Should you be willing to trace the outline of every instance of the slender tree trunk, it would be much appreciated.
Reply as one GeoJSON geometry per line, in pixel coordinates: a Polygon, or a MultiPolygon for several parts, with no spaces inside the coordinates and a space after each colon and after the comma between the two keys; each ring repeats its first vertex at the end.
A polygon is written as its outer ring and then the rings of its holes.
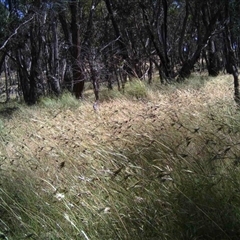
{"type": "Polygon", "coordinates": [[[48,79],[50,83],[51,92],[52,92],[57,96],[59,96],[61,92],[60,81],[61,75],[59,67],[59,60],[58,41],[57,28],[57,24],[54,17],[53,16],[51,25],[52,41],[50,44],[50,48],[49,65],[49,70],[48,79]]]}
{"type": "Polygon", "coordinates": [[[231,33],[229,25],[230,21],[229,8],[229,4],[228,0],[225,0],[225,14],[227,25],[226,23],[225,30],[225,40],[227,55],[226,59],[227,61],[228,69],[229,73],[233,75],[234,81],[234,99],[238,106],[240,106],[240,101],[239,82],[239,75],[237,67],[236,60],[234,55],[234,51],[232,47],[231,37],[231,33]]]}
{"type": "Polygon", "coordinates": [[[106,7],[108,11],[109,15],[110,18],[112,23],[116,38],[117,38],[117,43],[120,49],[120,57],[121,55],[124,60],[128,59],[127,47],[126,46],[123,40],[120,32],[119,27],[116,20],[115,19],[112,7],[112,3],[111,0],[105,0],[106,7]]]}
{"type": "Polygon", "coordinates": [[[80,6],[78,5],[81,4],[77,1],[72,0],[69,4],[71,15],[71,22],[72,42],[71,50],[72,60],[73,81],[73,91],[77,99],[82,98],[83,94],[84,86],[84,79],[83,70],[81,66],[82,65],[80,55],[81,49],[80,35],[79,10],[80,6]]]}
{"type": "Polygon", "coordinates": [[[5,60],[6,54],[6,52],[0,52],[0,72],[1,74],[1,70],[5,60]]]}
{"type": "Polygon", "coordinates": [[[100,72],[99,74],[100,69],[97,65],[97,57],[93,47],[92,46],[94,42],[93,34],[94,30],[93,19],[96,7],[100,1],[92,0],[91,7],[88,18],[87,26],[87,30],[84,37],[82,53],[85,57],[84,60],[86,60],[86,56],[87,56],[90,70],[90,76],[93,86],[96,103],[99,99],[99,78],[100,72]]]}
{"type": "Polygon", "coordinates": [[[5,58],[4,66],[5,76],[5,87],[6,97],[6,101],[7,103],[10,99],[9,86],[9,77],[8,64],[8,60],[9,59],[5,58]]]}
{"type": "Polygon", "coordinates": [[[178,51],[181,62],[184,62],[185,60],[183,54],[183,44],[184,36],[186,31],[187,23],[189,15],[189,0],[186,0],[185,3],[186,7],[185,5],[185,16],[183,21],[182,28],[180,35],[180,37],[178,45],[178,51]]]}
{"type": "Polygon", "coordinates": [[[32,105],[36,103],[40,94],[37,94],[41,92],[41,85],[39,76],[40,74],[41,49],[41,36],[39,35],[36,36],[36,34],[39,30],[38,27],[39,27],[37,23],[34,23],[37,25],[32,25],[30,30],[30,34],[31,54],[31,65],[29,77],[29,84],[30,88],[28,100],[28,104],[32,105]]]}
{"type": "Polygon", "coordinates": [[[149,60],[149,68],[147,72],[148,76],[148,83],[151,84],[152,83],[153,69],[153,62],[151,58],[149,60]]]}
{"type": "Polygon", "coordinates": [[[30,89],[29,84],[29,75],[27,69],[28,68],[26,62],[23,60],[22,55],[23,54],[21,50],[19,48],[16,55],[16,59],[18,67],[18,72],[20,88],[22,92],[24,101],[27,103],[29,102],[29,93],[30,89]]]}
{"type": "Polygon", "coordinates": [[[210,39],[208,43],[208,58],[207,65],[209,76],[217,76],[219,73],[219,61],[216,48],[215,43],[213,39],[210,39]]]}
{"type": "Polygon", "coordinates": [[[95,67],[91,65],[90,68],[91,66],[91,78],[93,86],[95,98],[96,101],[99,101],[99,80],[97,75],[97,71],[95,67]]]}
{"type": "Polygon", "coordinates": [[[165,21],[163,25],[161,27],[161,34],[156,37],[156,33],[155,35],[153,30],[148,16],[146,10],[145,6],[140,5],[141,9],[142,7],[143,15],[146,25],[146,29],[149,35],[149,38],[155,49],[158,56],[160,60],[160,64],[154,64],[157,66],[159,73],[161,83],[164,83],[167,78],[170,78],[171,74],[170,62],[168,57],[167,50],[167,12],[166,14],[167,8],[166,1],[162,1],[165,7],[165,13],[164,17],[165,21]]]}
{"type": "MultiPolygon", "coordinates": [[[[58,12],[58,17],[61,24],[62,29],[64,34],[65,43],[70,50],[70,54],[72,57],[71,49],[72,43],[72,39],[69,25],[68,25],[66,13],[66,10],[63,6],[58,12]]],[[[73,74],[71,63],[69,63],[68,59],[65,59],[63,65],[64,65],[62,73],[62,80],[64,83],[64,88],[68,89],[68,91],[72,92],[73,90],[73,81],[72,72],[73,74]]],[[[67,56],[67,51],[66,54],[67,56]]]]}
{"type": "Polygon", "coordinates": [[[225,36],[226,40],[227,56],[226,55],[227,67],[227,72],[233,75],[234,83],[234,98],[236,103],[240,106],[240,100],[239,83],[239,75],[233,49],[232,48],[231,40],[229,26],[227,26],[225,32],[226,32],[225,36]]]}
{"type": "Polygon", "coordinates": [[[162,32],[161,36],[162,38],[164,57],[164,61],[161,63],[164,65],[164,69],[165,77],[166,79],[170,79],[173,77],[173,73],[171,63],[168,52],[168,1],[166,0],[162,0],[163,8],[163,17],[162,32]]]}

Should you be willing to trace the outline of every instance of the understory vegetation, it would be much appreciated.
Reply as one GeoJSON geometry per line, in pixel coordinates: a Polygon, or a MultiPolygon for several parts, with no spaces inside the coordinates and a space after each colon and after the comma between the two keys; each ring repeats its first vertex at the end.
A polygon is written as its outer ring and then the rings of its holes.
{"type": "Polygon", "coordinates": [[[232,77],[222,75],[216,78],[197,76],[191,78],[180,84],[147,86],[139,81],[132,82],[130,87],[123,92],[105,90],[101,92],[98,108],[94,111],[90,97],[80,102],[68,93],[57,99],[51,98],[41,99],[37,105],[29,107],[12,102],[0,106],[0,137],[0,239],[36,239],[40,240],[71,239],[99,240],[122,239],[176,240],[213,239],[240,239],[240,113],[233,99],[232,77]]]}

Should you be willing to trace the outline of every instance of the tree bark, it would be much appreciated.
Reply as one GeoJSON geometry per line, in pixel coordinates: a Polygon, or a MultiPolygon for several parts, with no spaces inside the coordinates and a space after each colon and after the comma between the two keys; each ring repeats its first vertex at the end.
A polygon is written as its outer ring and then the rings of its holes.
{"type": "Polygon", "coordinates": [[[50,44],[49,65],[48,81],[50,82],[50,88],[51,92],[55,94],[57,96],[59,96],[61,92],[61,88],[60,83],[61,75],[59,67],[59,52],[58,47],[59,49],[57,30],[57,22],[53,19],[55,19],[54,17],[50,19],[52,20],[51,27],[51,40],[50,44]]]}
{"type": "Polygon", "coordinates": [[[183,21],[182,28],[180,35],[180,37],[178,45],[178,49],[179,55],[181,62],[184,62],[185,60],[184,56],[183,55],[183,43],[185,32],[186,32],[187,22],[189,15],[189,0],[186,0],[185,3],[186,7],[185,5],[185,16],[183,21]]]}
{"type": "Polygon", "coordinates": [[[190,76],[191,72],[194,67],[195,64],[199,58],[203,49],[204,49],[210,39],[212,34],[215,29],[215,25],[220,15],[220,9],[218,9],[218,10],[213,16],[210,20],[206,27],[205,34],[204,32],[204,37],[202,38],[201,39],[199,35],[199,41],[196,49],[194,53],[191,58],[186,60],[183,64],[181,70],[180,68],[179,74],[178,81],[181,81],[190,76]]]}
{"type": "MultiPolygon", "coordinates": [[[[159,73],[161,83],[164,83],[166,79],[171,78],[171,69],[170,62],[168,57],[167,48],[167,2],[163,0],[164,10],[164,22],[161,27],[161,32],[160,34],[158,30],[152,28],[152,24],[150,22],[148,15],[146,11],[146,7],[143,5],[139,5],[142,9],[145,22],[146,29],[149,35],[149,38],[155,49],[158,56],[160,60],[160,64],[159,64],[155,62],[156,67],[157,66],[159,73]]],[[[156,14],[160,15],[160,11],[156,14]]],[[[156,23],[156,27],[159,27],[156,23]]]]}
{"type": "Polygon", "coordinates": [[[4,70],[5,72],[5,87],[6,97],[6,101],[7,103],[10,99],[9,86],[9,77],[8,62],[8,58],[5,58],[4,70]]]}
{"type": "Polygon", "coordinates": [[[234,55],[234,51],[232,47],[231,37],[231,33],[230,26],[231,19],[229,11],[229,1],[227,0],[225,0],[225,41],[226,51],[227,57],[226,57],[228,68],[229,73],[233,75],[234,83],[234,99],[239,108],[240,106],[240,101],[239,82],[239,75],[237,67],[236,60],[234,55]]]}
{"type": "Polygon", "coordinates": [[[219,72],[219,62],[220,62],[219,58],[217,54],[216,46],[215,45],[215,41],[213,39],[209,39],[211,40],[208,43],[208,52],[207,65],[209,76],[218,76],[219,72]]]}
{"type": "Polygon", "coordinates": [[[118,55],[122,56],[123,59],[128,59],[127,47],[126,46],[123,40],[120,32],[119,27],[116,20],[115,19],[113,11],[112,6],[111,0],[105,0],[105,2],[109,15],[110,18],[114,29],[115,35],[117,39],[117,43],[120,49],[120,54],[118,55]]]}
{"type": "Polygon", "coordinates": [[[78,1],[71,0],[69,4],[69,6],[71,14],[71,25],[72,39],[71,54],[72,58],[72,62],[73,88],[73,92],[75,95],[76,99],[82,98],[83,94],[84,86],[84,79],[83,70],[81,66],[82,65],[80,56],[81,50],[80,32],[79,11],[80,6],[78,1]]]}
{"type": "Polygon", "coordinates": [[[227,54],[226,61],[227,59],[228,73],[229,73],[233,75],[234,83],[234,99],[237,105],[240,106],[240,100],[239,83],[239,75],[233,49],[232,47],[230,30],[228,24],[225,29],[225,37],[227,54]]]}

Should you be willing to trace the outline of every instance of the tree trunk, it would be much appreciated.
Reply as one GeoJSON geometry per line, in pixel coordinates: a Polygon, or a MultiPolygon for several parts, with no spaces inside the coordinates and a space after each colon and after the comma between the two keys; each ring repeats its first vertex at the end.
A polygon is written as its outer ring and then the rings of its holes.
{"type": "Polygon", "coordinates": [[[0,73],[1,75],[1,70],[5,60],[6,54],[7,56],[6,52],[0,52],[0,73]]]}
{"type": "Polygon", "coordinates": [[[23,54],[21,50],[19,49],[18,49],[16,57],[16,61],[18,66],[18,72],[20,88],[22,92],[24,101],[27,103],[29,102],[29,93],[30,89],[29,84],[29,75],[27,69],[28,68],[26,62],[23,60],[22,55],[23,54]]]}
{"type": "Polygon", "coordinates": [[[160,64],[156,63],[154,64],[157,66],[161,83],[164,83],[166,79],[167,79],[171,78],[172,73],[171,69],[170,62],[167,51],[167,2],[163,0],[164,10],[164,22],[161,27],[161,33],[156,29],[152,29],[152,24],[151,26],[150,22],[145,6],[141,5],[140,6],[142,9],[147,31],[149,35],[149,38],[155,49],[158,56],[160,60],[160,64]],[[157,37],[156,35],[155,31],[156,33],[157,31],[157,37]]]}
{"type": "Polygon", "coordinates": [[[147,72],[148,78],[148,83],[151,84],[152,83],[153,69],[153,62],[151,58],[149,60],[149,68],[147,72]]]}
{"type": "Polygon", "coordinates": [[[209,22],[206,26],[206,29],[203,38],[200,38],[200,35],[199,37],[199,41],[196,49],[194,53],[191,58],[186,60],[183,64],[181,70],[180,68],[179,74],[178,81],[181,81],[190,76],[191,72],[194,67],[195,63],[196,63],[200,56],[202,51],[208,43],[215,28],[215,25],[220,15],[220,8],[212,17],[209,22]]]}
{"type": "Polygon", "coordinates": [[[71,54],[72,58],[73,84],[73,91],[77,99],[82,98],[82,96],[84,88],[84,78],[83,71],[81,65],[81,60],[80,55],[81,49],[80,35],[79,10],[80,6],[78,5],[81,4],[77,1],[72,0],[69,4],[71,15],[71,25],[72,39],[71,54]]]}
{"type": "Polygon", "coordinates": [[[9,86],[9,77],[8,62],[8,58],[5,58],[4,70],[5,72],[5,87],[6,97],[6,101],[7,103],[10,99],[9,86]]]}
{"type": "Polygon", "coordinates": [[[48,80],[50,84],[50,88],[51,92],[58,96],[60,95],[61,91],[60,83],[61,75],[59,67],[59,56],[58,45],[57,24],[53,17],[52,20],[51,27],[52,39],[50,45],[49,64],[48,63],[49,67],[48,80]]]}
{"type": "Polygon", "coordinates": [[[31,65],[29,77],[29,84],[30,88],[29,92],[28,101],[27,103],[31,105],[36,103],[38,99],[42,94],[43,96],[43,83],[41,77],[41,72],[42,72],[41,68],[42,54],[42,38],[40,28],[39,19],[36,19],[35,25],[34,22],[30,29],[30,36],[31,56],[31,65]]]}
{"type": "Polygon", "coordinates": [[[234,55],[234,51],[232,47],[231,37],[231,33],[230,29],[229,24],[230,21],[228,0],[226,0],[225,3],[225,14],[227,25],[226,23],[225,30],[225,42],[227,54],[226,61],[227,59],[228,71],[233,75],[234,81],[234,99],[237,105],[240,106],[240,101],[239,82],[239,75],[237,67],[236,60],[234,55]]]}
{"type": "Polygon", "coordinates": [[[127,47],[126,46],[123,40],[120,32],[119,27],[116,20],[115,19],[113,11],[112,6],[111,0],[105,0],[106,7],[108,11],[109,15],[110,18],[112,23],[116,38],[117,38],[117,43],[119,47],[120,51],[120,54],[118,55],[122,56],[123,59],[128,59],[127,47]]]}
{"type": "Polygon", "coordinates": [[[95,67],[91,65],[90,67],[91,69],[91,78],[93,86],[95,98],[96,101],[99,101],[99,82],[97,71],[95,67]]]}
{"type": "Polygon", "coordinates": [[[227,57],[226,56],[227,66],[227,72],[233,75],[234,81],[234,98],[236,103],[240,106],[240,101],[239,84],[239,75],[236,63],[236,58],[235,60],[234,52],[232,48],[231,40],[229,27],[227,25],[226,30],[226,36],[225,34],[226,39],[227,57]]]}
{"type": "Polygon", "coordinates": [[[178,49],[179,57],[182,63],[183,62],[185,61],[185,59],[183,55],[183,42],[186,30],[188,18],[189,16],[189,0],[186,0],[185,7],[185,16],[183,20],[181,34],[180,32],[180,37],[178,45],[178,49]]]}
{"type": "Polygon", "coordinates": [[[208,58],[207,65],[209,76],[217,76],[219,73],[219,57],[218,57],[216,48],[215,43],[213,39],[210,39],[208,43],[208,58]]]}

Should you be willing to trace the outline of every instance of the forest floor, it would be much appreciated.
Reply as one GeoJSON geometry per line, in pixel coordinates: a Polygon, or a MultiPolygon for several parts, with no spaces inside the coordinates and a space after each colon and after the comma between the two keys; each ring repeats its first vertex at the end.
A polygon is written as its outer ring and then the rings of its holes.
{"type": "Polygon", "coordinates": [[[87,99],[81,102],[77,101],[69,94],[64,94],[61,99],[42,98],[38,105],[30,107],[14,103],[0,106],[0,130],[1,134],[0,157],[0,234],[3,239],[175,239],[213,239],[240,239],[238,227],[240,222],[240,195],[239,190],[240,176],[238,167],[240,147],[240,113],[235,104],[233,97],[233,81],[231,76],[222,75],[217,78],[196,75],[185,83],[165,86],[156,83],[150,87],[138,81],[126,85],[125,93],[102,91],[97,111],[93,110],[93,102],[87,99]]]}

